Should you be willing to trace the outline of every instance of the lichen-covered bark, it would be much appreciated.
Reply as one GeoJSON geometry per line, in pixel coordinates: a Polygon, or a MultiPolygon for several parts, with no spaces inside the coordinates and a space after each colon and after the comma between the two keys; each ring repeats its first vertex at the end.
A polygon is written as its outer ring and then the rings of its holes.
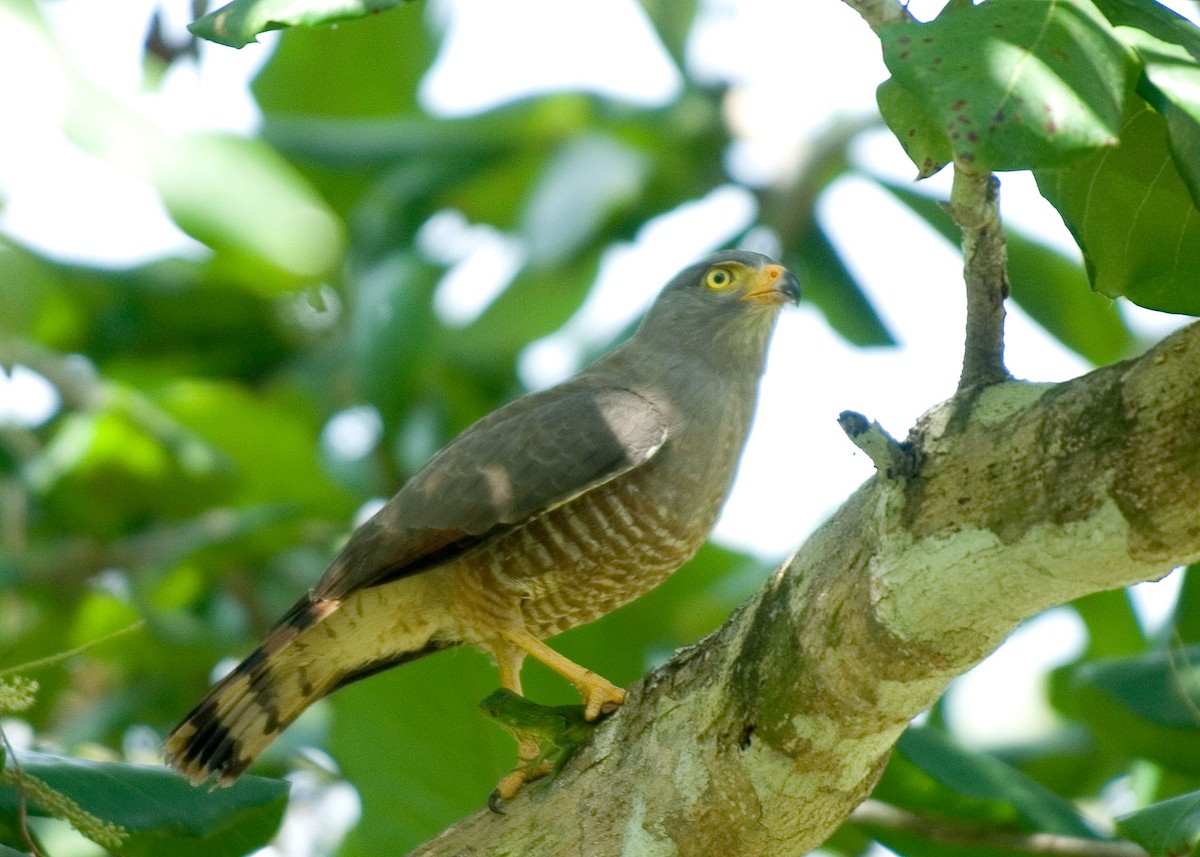
{"type": "Polygon", "coordinates": [[[965,392],[927,414],[914,433],[915,473],[905,479],[870,479],[725,626],[634,685],[628,705],[604,723],[553,784],[521,794],[500,817],[484,811],[460,823],[416,852],[427,857],[666,855],[765,855],[802,853],[819,845],[869,793],[908,720],[936,700],[950,679],[984,658],[1025,617],[1084,594],[1156,578],[1200,554],[1200,324],[1175,334],[1144,356],[1057,386],[1012,382],[965,392]]]}

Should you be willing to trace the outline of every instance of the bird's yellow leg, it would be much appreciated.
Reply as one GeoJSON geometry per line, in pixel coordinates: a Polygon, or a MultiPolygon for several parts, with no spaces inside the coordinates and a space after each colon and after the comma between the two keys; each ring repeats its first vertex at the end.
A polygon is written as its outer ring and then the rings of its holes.
{"type": "Polygon", "coordinates": [[[625,702],[626,692],[597,674],[575,663],[552,649],[542,641],[523,630],[511,629],[503,633],[505,640],[542,663],[571,682],[581,694],[585,707],[585,718],[590,721],[596,719],[601,713],[609,713],[625,702]]]}

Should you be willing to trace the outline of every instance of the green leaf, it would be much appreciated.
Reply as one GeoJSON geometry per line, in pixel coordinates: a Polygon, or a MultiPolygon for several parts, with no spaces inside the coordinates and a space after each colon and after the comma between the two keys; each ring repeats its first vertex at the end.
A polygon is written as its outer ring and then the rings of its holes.
{"type": "Polygon", "coordinates": [[[609,136],[594,134],[572,139],[552,155],[539,182],[534,186],[527,200],[520,225],[520,232],[526,243],[529,265],[533,267],[549,267],[563,263],[584,248],[597,234],[614,211],[635,201],[643,188],[648,174],[649,162],[645,155],[609,136]]]}
{"type": "MultiPolygon", "coordinates": [[[[265,845],[278,829],[287,801],[289,783],[248,776],[228,788],[213,790],[197,788],[167,768],[93,761],[26,752],[18,755],[22,768],[72,799],[83,809],[101,819],[125,827],[131,834],[120,850],[127,857],[238,857],[265,845]]],[[[16,790],[9,785],[0,787],[0,814],[9,815],[16,813],[16,790]]],[[[35,806],[30,810],[42,812],[44,808],[35,806]]]]}
{"type": "Polygon", "coordinates": [[[244,286],[270,295],[329,273],[342,258],[342,224],[302,176],[265,143],[220,133],[170,134],[102,92],[81,86],[82,92],[66,122],[65,130],[79,146],[151,181],[178,226],[217,252],[215,262],[237,277],[244,286]]]}
{"type": "Polygon", "coordinates": [[[818,223],[814,220],[794,245],[790,245],[782,260],[788,268],[796,273],[802,284],[804,299],[817,307],[834,330],[854,345],[863,347],[895,345],[895,341],[882,321],[818,223]]]}
{"type": "Polygon", "coordinates": [[[1106,21],[1088,0],[994,0],[980,5],[950,4],[933,22],[893,24],[878,28],[887,65],[900,92],[884,90],[880,97],[889,125],[900,140],[921,141],[915,162],[923,175],[944,155],[934,123],[949,140],[957,159],[977,170],[1010,170],[1066,164],[1084,155],[1115,144],[1129,78],[1130,58],[1106,21]]]}
{"type": "Polygon", "coordinates": [[[1200,60],[1200,31],[1191,21],[1154,0],[1093,0],[1096,6],[1114,26],[1139,29],[1160,40],[1185,47],[1195,59],[1200,60]]]}
{"type": "Polygon", "coordinates": [[[1109,695],[1131,712],[1148,721],[1162,725],[1200,731],[1200,720],[1197,715],[1200,698],[1200,646],[1188,646],[1123,658],[1081,664],[1075,671],[1076,681],[1095,687],[1109,695]]]}
{"type": "Polygon", "coordinates": [[[1052,702],[1066,714],[1087,724],[1100,740],[1128,755],[1149,758],[1169,769],[1200,776],[1200,723],[1196,716],[1197,702],[1200,698],[1200,645],[1128,657],[1088,662],[1058,670],[1052,683],[1052,702]]]}
{"type": "MultiPolygon", "coordinates": [[[[152,179],[173,219],[184,231],[216,250],[231,257],[228,265],[248,261],[255,267],[291,276],[281,282],[290,288],[297,281],[310,281],[329,274],[341,260],[343,244],[342,224],[295,170],[266,144],[222,134],[193,134],[174,144],[170,155],[154,166],[152,179]]],[[[267,282],[262,287],[276,292],[280,286],[267,282]]]]}
{"type": "Polygon", "coordinates": [[[416,160],[429,160],[431,168],[449,162],[456,165],[460,157],[464,165],[480,158],[485,161],[512,150],[520,140],[521,116],[502,114],[462,120],[443,120],[411,115],[357,118],[283,115],[267,118],[262,129],[262,136],[287,156],[338,170],[363,170],[416,160]]]}
{"type": "MultiPolygon", "coordinates": [[[[1132,346],[1133,338],[1117,308],[1111,300],[1090,291],[1084,271],[1077,264],[1056,251],[1009,227],[1006,231],[1008,255],[1007,261],[1013,299],[1030,317],[1064,345],[1097,365],[1105,365],[1125,356],[1132,346]]],[[[906,187],[876,178],[879,184],[957,247],[961,239],[959,229],[945,209],[935,200],[906,187]]]]}
{"type": "Polygon", "coordinates": [[[1143,103],[1132,104],[1116,148],[1085,159],[1067,168],[1034,171],[1040,191],[1056,207],[1082,249],[1094,290],[1111,297],[1122,295],[1142,306],[1167,312],[1200,315],[1200,248],[1200,215],[1168,149],[1167,121],[1143,103]]]}
{"type": "Polygon", "coordinates": [[[1087,798],[1113,779],[1125,773],[1127,760],[1106,747],[1102,747],[1087,728],[1078,723],[1068,723],[1041,738],[1022,741],[989,749],[989,754],[1020,771],[1057,794],[1070,798],[1087,798]]]}
{"type": "Polygon", "coordinates": [[[954,151],[944,125],[923,99],[913,93],[894,78],[890,78],[878,86],[876,95],[878,107],[886,123],[892,130],[906,153],[917,167],[917,179],[927,178],[937,173],[952,160],[954,151]]]}
{"type": "Polygon", "coordinates": [[[1200,843],[1200,792],[1193,792],[1165,800],[1117,818],[1115,824],[1118,832],[1147,850],[1152,857],[1180,857],[1187,854],[1195,854],[1200,843]]]}
{"type": "Polygon", "coordinates": [[[559,329],[581,306],[595,280],[598,258],[593,254],[584,254],[554,268],[539,270],[524,269],[474,322],[460,330],[447,331],[448,348],[456,362],[464,358],[474,362],[515,361],[521,350],[530,343],[559,329]]]}
{"type": "Polygon", "coordinates": [[[350,21],[333,28],[293,29],[284,34],[270,59],[252,85],[252,91],[265,116],[350,117],[420,114],[415,100],[418,86],[434,55],[434,45],[427,32],[422,15],[424,4],[409,3],[390,14],[350,21]]]}
{"type": "Polygon", "coordinates": [[[1146,647],[1146,639],[1133,608],[1127,590],[1120,589],[1097,592],[1072,601],[1070,606],[1082,619],[1088,631],[1088,646],[1084,656],[1086,660],[1120,657],[1142,653],[1146,647]]]}
{"type": "Polygon", "coordinates": [[[236,48],[240,48],[257,40],[257,36],[265,32],[298,26],[313,27],[373,15],[403,4],[407,0],[236,0],[198,19],[189,26],[189,30],[196,35],[214,42],[236,48]]]}
{"type": "Polygon", "coordinates": [[[158,402],[169,413],[228,457],[230,481],[227,501],[239,505],[294,504],[308,512],[341,518],[350,512],[349,498],[323,475],[317,462],[318,422],[311,402],[281,393],[273,396],[261,391],[255,396],[236,384],[181,380],[161,391],[158,402]]]}
{"type": "MultiPolygon", "coordinates": [[[[875,793],[879,799],[912,810],[967,821],[976,821],[997,827],[1093,838],[1093,833],[1069,802],[988,754],[970,751],[956,744],[938,729],[913,727],[907,730],[896,745],[896,751],[875,793]]],[[[881,835],[881,840],[887,845],[887,838],[881,835]]]]}
{"type": "Polygon", "coordinates": [[[684,67],[686,60],[686,48],[698,5],[697,0],[639,0],[641,6],[651,21],[663,45],[679,67],[684,67]]]}
{"type": "Polygon", "coordinates": [[[1140,30],[1121,28],[1117,31],[1127,43],[1134,47],[1143,63],[1143,71],[1138,83],[1138,93],[1167,120],[1168,145],[1176,168],[1188,188],[1195,206],[1200,207],[1200,64],[1187,49],[1155,38],[1140,30]]]}
{"type": "Polygon", "coordinates": [[[419,260],[415,253],[396,252],[374,264],[355,278],[355,294],[349,321],[348,341],[360,391],[364,398],[378,409],[386,424],[390,426],[421,391],[415,381],[420,378],[426,364],[436,355],[431,346],[440,325],[432,311],[432,295],[442,271],[419,260]]]}
{"type": "Polygon", "coordinates": [[[1183,571],[1183,581],[1173,611],[1171,627],[1177,638],[1169,642],[1200,643],[1200,565],[1194,564],[1183,571]]]}

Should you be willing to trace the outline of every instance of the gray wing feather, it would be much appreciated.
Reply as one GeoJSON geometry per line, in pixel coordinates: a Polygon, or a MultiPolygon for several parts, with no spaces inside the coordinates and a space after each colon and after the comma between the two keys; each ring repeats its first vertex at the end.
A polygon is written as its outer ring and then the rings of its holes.
{"type": "Polygon", "coordinates": [[[313,592],[313,597],[338,598],[353,590],[385,582],[438,565],[487,538],[525,522],[647,462],[666,440],[668,431],[664,415],[646,398],[625,389],[554,390],[522,398],[473,425],[428,461],[373,518],[356,531],[313,592]]]}

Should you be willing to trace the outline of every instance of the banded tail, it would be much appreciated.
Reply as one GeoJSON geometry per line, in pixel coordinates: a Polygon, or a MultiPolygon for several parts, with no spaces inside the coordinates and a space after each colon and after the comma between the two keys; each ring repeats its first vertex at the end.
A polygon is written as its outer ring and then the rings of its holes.
{"type": "Polygon", "coordinates": [[[163,746],[167,762],[196,785],[215,776],[217,785],[230,786],[276,737],[315,701],[354,681],[452,645],[432,640],[428,630],[406,629],[398,622],[383,597],[391,587],[383,587],[349,595],[345,600],[299,600],[253,652],[219,681],[171,733],[163,746]],[[361,604],[378,599],[385,604],[361,604]]]}

